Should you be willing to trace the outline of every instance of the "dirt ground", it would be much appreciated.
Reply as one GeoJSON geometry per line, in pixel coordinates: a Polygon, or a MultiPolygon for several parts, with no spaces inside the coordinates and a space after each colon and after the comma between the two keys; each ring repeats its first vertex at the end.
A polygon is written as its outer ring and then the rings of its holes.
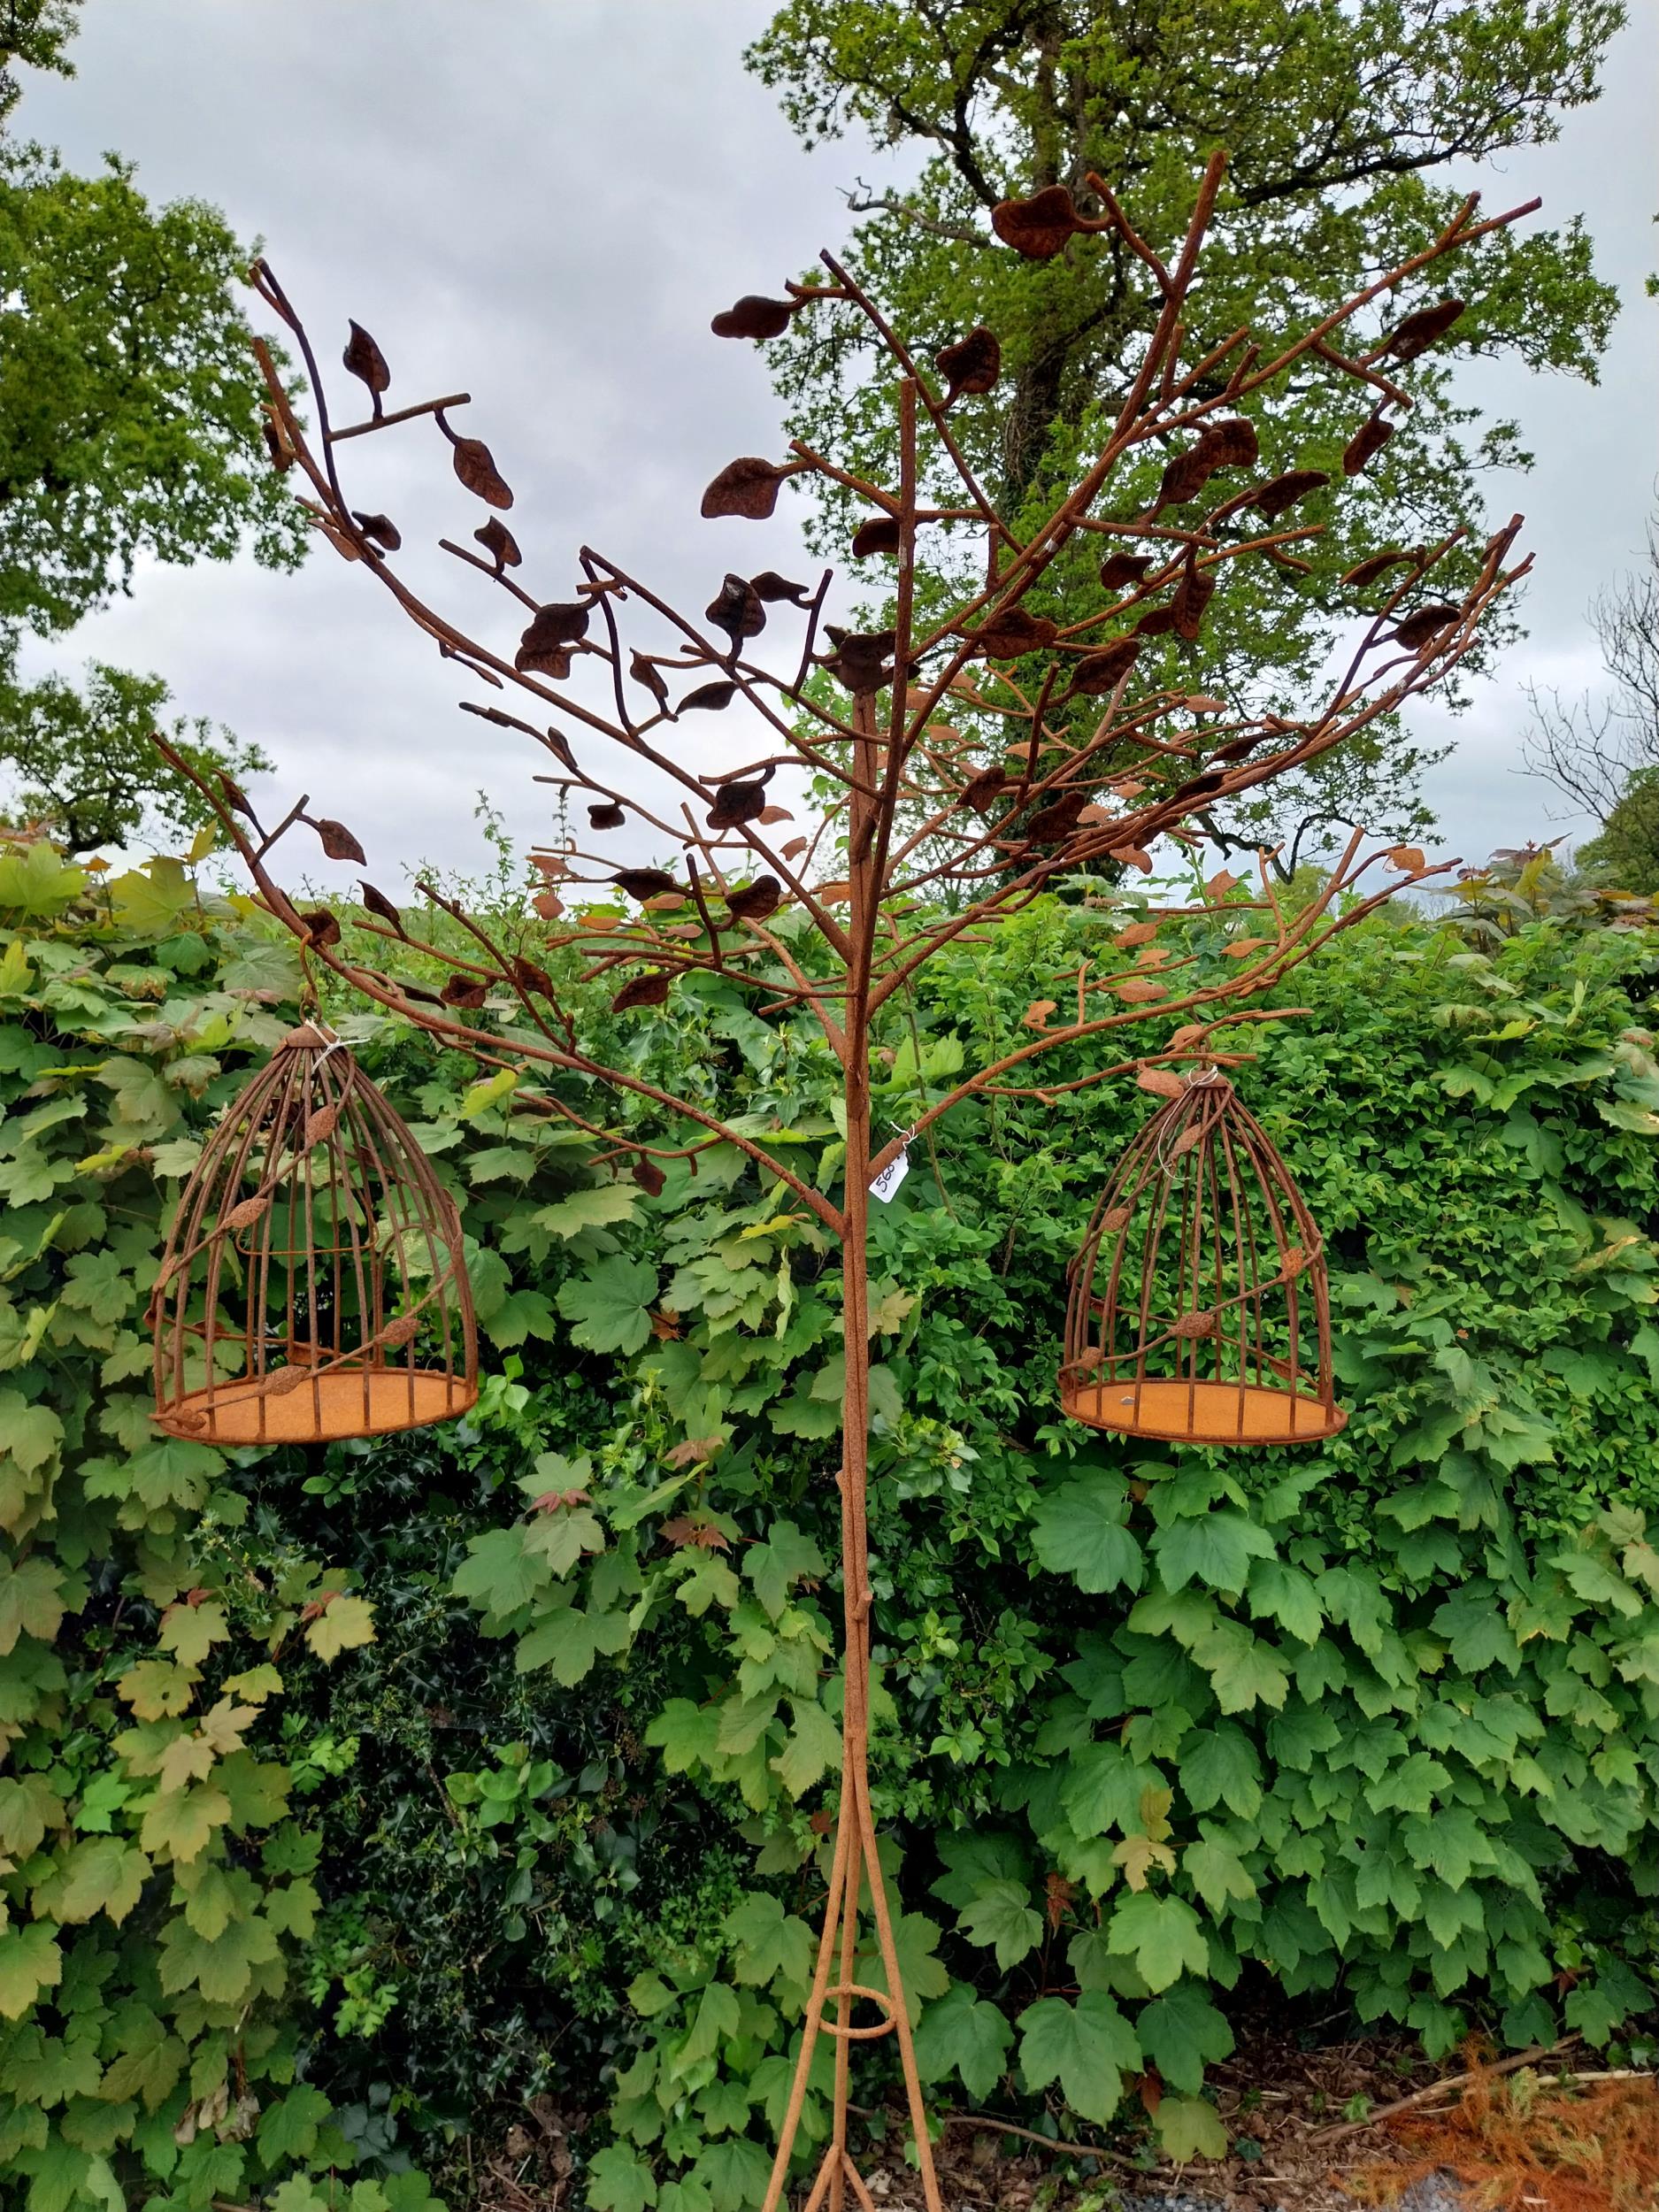
{"type": "MultiPolygon", "coordinates": [[[[1310,2047],[1306,2024],[1295,2035],[1260,2026],[1209,2080],[1234,2154],[1177,2168],[1154,2155],[1148,2138],[1125,2125],[1092,2147],[1050,2145],[1004,2116],[947,2113],[936,2154],[942,2194],[950,2212],[1356,2212],[1360,2207],[1415,2212],[1659,2212],[1659,2086],[1648,2074],[1588,2069],[1584,2051],[1560,2047],[1523,2073],[1509,2062],[1470,2084],[1465,2056],[1430,2065],[1408,2039],[1373,2038],[1310,2047]],[[1460,2185],[1441,2165],[1472,2147],[1477,2179],[1460,2185]],[[1563,2112],[1573,2116],[1571,2155],[1564,2167],[1555,2163],[1563,2112]]],[[[564,2120],[551,2100],[540,2098],[497,2149],[480,2158],[455,2212],[580,2212],[580,2182],[564,2120]]],[[[872,2212],[924,2212],[915,2174],[899,2155],[867,2147],[860,2162],[872,2212]]],[[[891,2138],[896,2147],[905,2132],[895,2111],[891,2138]]],[[[859,2212],[849,2189],[846,2212],[859,2212]]]]}

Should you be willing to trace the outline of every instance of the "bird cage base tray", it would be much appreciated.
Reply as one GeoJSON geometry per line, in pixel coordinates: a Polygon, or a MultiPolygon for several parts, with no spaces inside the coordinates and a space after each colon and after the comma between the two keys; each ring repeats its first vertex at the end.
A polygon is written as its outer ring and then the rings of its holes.
{"type": "Polygon", "coordinates": [[[458,1417],[477,1402],[478,1389],[463,1376],[431,1371],[344,1369],[307,1380],[291,1390],[277,1394],[244,1387],[234,1381],[190,1394],[154,1415],[157,1427],[190,1440],[222,1446],[317,1443],[395,1432],[458,1417]]]}
{"type": "Polygon", "coordinates": [[[1063,1382],[1061,1404],[1066,1416],[1096,1429],[1171,1441],[1261,1445],[1317,1442],[1335,1435],[1346,1425],[1347,1411],[1312,1396],[1266,1386],[1148,1378],[1138,1384],[1131,1378],[1120,1381],[1063,1382]]]}

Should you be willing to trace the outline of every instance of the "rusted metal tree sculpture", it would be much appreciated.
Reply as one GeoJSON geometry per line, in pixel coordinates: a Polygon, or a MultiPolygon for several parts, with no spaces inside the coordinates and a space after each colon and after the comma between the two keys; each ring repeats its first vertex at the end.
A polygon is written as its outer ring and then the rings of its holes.
{"type": "Polygon", "coordinates": [[[300,349],[317,418],[308,433],[267,355],[272,457],[298,478],[317,526],[461,669],[526,708],[462,703],[539,745],[592,830],[539,856],[549,883],[517,932],[493,931],[451,904],[446,950],[365,884],[366,928],[385,944],[384,966],[350,956],[331,913],[298,908],[273,873],[277,839],[310,821],[333,858],[362,859],[349,830],[297,808],[267,833],[240,791],[220,791],[222,818],[268,909],[348,986],[493,1067],[540,1077],[517,1101],[588,1134],[595,1159],[660,1189],[665,1163],[726,1141],[815,1217],[841,1246],[846,1369],[841,1452],[845,1696],[840,1805],[814,1980],[766,2207],[783,2193],[818,2036],[835,2038],[833,2123],[807,2206],[871,2201],[848,2147],[850,2042],[895,2034],[926,2204],[940,2204],[866,1775],[871,1603],[865,1525],[870,1362],[866,1231],[872,1189],[930,1124],[968,1096],[1045,1096],[1029,1064],[1059,1047],[1105,1047],[1102,1064],[1058,1090],[1122,1075],[1173,1097],[1183,1071],[1237,1063],[1217,1041],[1262,1014],[1244,1004],[1424,867],[1420,852],[1344,853],[1320,897],[1281,912],[1265,868],[1253,903],[1219,876],[1198,908],[1171,906],[1118,933],[1111,956],[1053,980],[1025,1018],[1030,1039],[964,1077],[886,1143],[871,1128],[874,1036],[926,962],[1019,912],[1060,879],[1147,870],[1155,839],[1201,843],[1205,809],[1327,753],[1433,683],[1468,653],[1483,614],[1527,565],[1508,565],[1519,518],[1481,549],[1458,536],[1356,570],[1354,649],[1305,717],[1256,713],[1133,678],[1148,639],[1194,640],[1233,563],[1271,560],[1295,572],[1296,502],[1328,480],[1320,472],[1259,468],[1275,392],[1309,374],[1348,380],[1356,404],[1344,472],[1358,474],[1411,403],[1396,373],[1456,319],[1455,300],[1399,312],[1392,296],[1452,252],[1531,209],[1480,222],[1472,199],[1438,237],[1300,335],[1264,347],[1241,328],[1187,358],[1183,325],[1225,165],[1218,156],[1205,173],[1179,255],[1166,266],[1096,178],[1090,214],[1056,186],[997,211],[1008,249],[1040,261],[1090,231],[1151,269],[1164,303],[1138,372],[1108,405],[1099,455],[1037,528],[1013,529],[966,464],[951,428],[957,403],[995,385],[998,342],[976,327],[922,365],[848,271],[826,253],[823,282],[741,301],[713,320],[717,334],[764,341],[826,299],[852,303],[893,367],[900,416],[899,482],[879,486],[797,442],[782,463],[741,457],[716,475],[702,503],[705,517],[768,517],[786,478],[816,472],[868,504],[854,549],[892,557],[895,580],[884,627],[849,634],[824,621],[828,575],[811,588],[768,573],[729,573],[699,620],[586,547],[566,593],[547,600],[520,584],[521,552],[501,517],[513,498],[486,444],[453,426],[465,395],[388,410],[387,360],[356,324],[343,361],[371,395],[369,413],[336,427],[306,331],[267,265],[253,280],[300,349]],[[685,977],[717,972],[762,1011],[804,1013],[841,1066],[847,1134],[842,1195],[817,1190],[755,1131],[589,1053],[548,961],[614,981],[617,1010],[663,1003],[685,977]],[[460,482],[492,511],[469,546],[443,542],[487,596],[485,614],[464,626],[426,602],[404,578],[393,521],[354,507],[342,474],[356,440],[407,424],[440,431],[460,482]],[[1159,919],[1221,903],[1250,920],[1221,981],[1155,940],[1159,919]],[[765,732],[760,757],[715,770],[687,763],[687,728],[740,701],[765,732]],[[924,616],[915,564],[918,533],[967,534],[978,580],[924,616]],[[1047,572],[1092,549],[1104,558],[1096,607],[1062,624],[1042,611],[1047,572]],[[819,818],[783,843],[775,776],[806,770],[819,818]],[[865,1888],[887,1992],[854,1985],[861,1892],[865,1888]],[[783,616],[800,635],[781,674],[750,643],[783,616]],[[1152,504],[1123,488],[1149,448],[1167,462],[1152,504]],[[441,997],[397,972],[410,952],[449,969],[441,997]],[[618,866],[602,840],[626,827],[655,862],[618,866]],[[1153,1017],[1170,1033],[1139,1054],[1121,1033],[1153,1017]],[[590,887],[603,887],[611,912],[565,914],[590,887]],[[626,1106],[612,1118],[591,1105],[602,1084],[626,1106]],[[854,2006],[873,1997],[880,2019],[857,2025],[854,2006]]]}

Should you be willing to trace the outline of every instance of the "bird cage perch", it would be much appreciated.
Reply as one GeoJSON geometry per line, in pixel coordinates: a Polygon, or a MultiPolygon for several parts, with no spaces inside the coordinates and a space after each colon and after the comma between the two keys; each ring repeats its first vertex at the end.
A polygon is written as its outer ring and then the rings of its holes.
{"type": "Polygon", "coordinates": [[[169,1433],[217,1445],[315,1444],[422,1426],[465,1413],[478,1398],[474,1320],[457,1211],[408,1130],[339,1041],[312,1024],[295,1030],[221,1118],[182,1194],[152,1296],[156,1423],[169,1433]]]}
{"type": "Polygon", "coordinates": [[[1129,1146],[1097,1207],[1071,1269],[1061,1394],[1065,1413],[1094,1428],[1176,1442],[1262,1445],[1320,1441],[1339,1432],[1348,1416],[1334,1402],[1326,1278],[1320,1234],[1286,1166],[1225,1077],[1208,1070],[1157,1113],[1129,1146]]]}

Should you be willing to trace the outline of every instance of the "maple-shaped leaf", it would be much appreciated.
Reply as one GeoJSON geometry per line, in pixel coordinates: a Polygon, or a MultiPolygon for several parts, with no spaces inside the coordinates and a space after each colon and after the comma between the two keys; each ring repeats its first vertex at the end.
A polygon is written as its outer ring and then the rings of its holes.
{"type": "Polygon", "coordinates": [[[1210,1970],[1210,1950],[1196,1913],[1184,1899],[1145,1890],[1129,1894],[1116,1907],[1108,1927],[1108,1941],[1112,1953],[1132,1955],[1143,1979],[1154,1993],[1169,1987],[1186,1971],[1207,1981],[1210,1970]]]}
{"type": "Polygon", "coordinates": [[[738,1947],[733,1975],[741,1985],[764,1986],[777,1980],[791,1993],[803,1993],[810,1981],[814,1947],[812,1932],[806,1921],[786,1911],[777,1897],[764,1892],[749,1894],[729,1912],[723,1924],[724,1933],[738,1947]]]}
{"type": "Polygon", "coordinates": [[[276,1961],[280,1948],[275,1931],[257,1914],[229,1922],[216,1939],[198,1935],[183,1916],[168,1923],[162,1933],[157,1963],[161,1989],[173,1994],[195,1987],[209,2004],[231,2005],[242,2002],[250,1992],[255,1968],[276,1961]]]}
{"type": "Polygon", "coordinates": [[[333,1593],[320,1614],[307,1624],[304,1632],[306,1643],[316,1656],[330,1663],[342,1651],[372,1643],[375,1637],[373,1609],[368,1601],[361,1597],[333,1593]]]}
{"type": "Polygon", "coordinates": [[[958,1926],[970,1941],[994,1949],[999,1969],[1007,1972],[1036,1948],[1043,1938],[1043,1916],[1032,1906],[1028,1885],[1014,1878],[998,1878],[982,1883],[960,1914],[958,1926]]]}
{"type": "Polygon", "coordinates": [[[1141,1548],[1125,1525],[1131,1502],[1125,1486],[1118,1476],[1102,1471],[1090,1472],[1058,1487],[1041,1501],[1032,1519],[1033,1548],[1039,1562],[1049,1572],[1071,1574],[1085,1593],[1100,1594],[1121,1588],[1138,1592],[1143,1585],[1145,1571],[1141,1548]]]}
{"type": "Polygon", "coordinates": [[[140,1838],[143,1848],[154,1857],[165,1851],[175,1861],[185,1864],[197,1857],[207,1846],[215,1831],[231,1819],[231,1801],[217,1782],[155,1795],[142,1818],[140,1838]]]}
{"type": "Polygon", "coordinates": [[[1014,2029],[999,2006],[979,1999],[970,1983],[953,1982],[945,1996],[926,2008],[915,2037],[915,2056],[923,2081],[934,2083],[956,2072],[973,2102],[981,2104],[1006,2072],[1014,2029]]]}
{"type": "Polygon", "coordinates": [[[1019,2015],[1020,2066],[1027,2088],[1035,2093],[1057,2079],[1068,2104],[1083,2117],[1102,2124],[1110,2120],[1122,2097],[1123,2074],[1140,2066],[1141,2053],[1133,2028],[1110,1996],[1100,1990],[1084,1990],[1074,2003],[1062,1997],[1041,1998],[1019,2015]]]}

